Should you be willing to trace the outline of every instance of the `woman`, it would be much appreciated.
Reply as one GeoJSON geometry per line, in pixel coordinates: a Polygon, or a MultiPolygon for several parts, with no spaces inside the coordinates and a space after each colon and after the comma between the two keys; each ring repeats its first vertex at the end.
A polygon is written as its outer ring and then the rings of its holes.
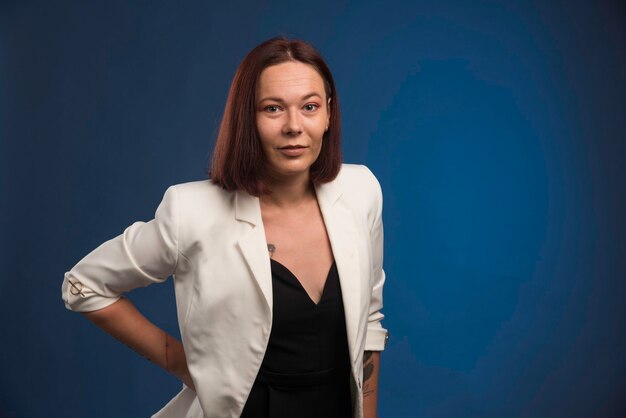
{"type": "Polygon", "coordinates": [[[167,189],[152,221],[134,223],[120,235],[96,248],[66,274],[61,291],[67,308],[84,314],[95,324],[183,381],[183,390],[154,417],[376,417],[379,358],[388,333],[381,327],[382,289],[385,277],[382,267],[383,234],[381,189],[375,177],[365,166],[341,164],[339,104],[331,72],[318,52],[309,43],[275,37],[254,48],[240,64],[230,89],[214,153],[209,180],[178,184],[167,189]],[[147,320],[122,294],[134,288],[165,280],[173,274],[182,344],[147,320]]]}

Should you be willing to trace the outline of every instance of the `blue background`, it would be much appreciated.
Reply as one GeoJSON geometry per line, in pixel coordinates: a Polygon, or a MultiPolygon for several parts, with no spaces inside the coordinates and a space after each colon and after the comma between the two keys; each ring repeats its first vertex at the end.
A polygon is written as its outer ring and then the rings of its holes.
{"type": "MultiPolygon", "coordinates": [[[[380,384],[380,417],[626,417],[626,222],[626,6],[620,1],[357,1],[288,2],[284,1],[171,2],[163,1],[4,1],[0,7],[0,206],[1,281],[0,417],[138,417],[153,414],[180,389],[177,381],[63,306],[60,290],[63,273],[94,248],[135,221],[151,219],[165,189],[171,184],[203,179],[231,78],[243,55],[263,40],[281,33],[309,40],[319,48],[335,74],[343,114],[345,162],[366,163],[381,181],[385,199],[385,322],[392,335],[383,357],[380,384]]],[[[132,301],[156,324],[177,335],[172,282],[131,292],[132,301]]]]}

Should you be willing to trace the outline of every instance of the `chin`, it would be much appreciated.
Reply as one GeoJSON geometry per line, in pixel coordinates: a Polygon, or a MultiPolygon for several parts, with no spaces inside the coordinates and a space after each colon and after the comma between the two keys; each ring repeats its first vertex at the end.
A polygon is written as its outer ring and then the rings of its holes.
{"type": "Polygon", "coordinates": [[[274,166],[270,168],[271,172],[277,176],[295,176],[305,174],[309,172],[311,165],[302,163],[303,164],[282,164],[278,166],[274,166]]]}

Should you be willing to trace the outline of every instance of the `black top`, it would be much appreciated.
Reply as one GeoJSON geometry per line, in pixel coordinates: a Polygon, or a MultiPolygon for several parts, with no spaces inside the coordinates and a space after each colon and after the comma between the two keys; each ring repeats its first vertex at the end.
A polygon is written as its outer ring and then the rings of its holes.
{"type": "Polygon", "coordinates": [[[343,302],[336,263],[332,264],[318,305],[313,302],[299,281],[284,265],[272,259],[271,264],[273,291],[273,323],[268,345],[264,359],[241,417],[246,418],[318,418],[351,418],[350,367],[343,302]]]}

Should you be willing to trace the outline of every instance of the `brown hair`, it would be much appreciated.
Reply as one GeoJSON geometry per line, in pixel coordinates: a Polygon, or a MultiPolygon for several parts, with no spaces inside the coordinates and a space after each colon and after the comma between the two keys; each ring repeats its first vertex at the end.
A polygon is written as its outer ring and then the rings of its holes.
{"type": "Polygon", "coordinates": [[[339,172],[341,165],[341,133],[339,103],[332,75],[329,68],[317,50],[310,44],[301,40],[290,40],[285,37],[275,37],[262,43],[249,52],[238,67],[230,87],[212,158],[209,174],[211,181],[227,190],[244,190],[255,196],[269,192],[262,184],[264,165],[264,157],[256,124],[256,94],[258,81],[261,73],[267,67],[289,61],[298,61],[311,65],[323,78],[327,99],[331,97],[329,127],[322,138],[324,142],[319,156],[310,169],[310,180],[314,183],[322,183],[332,181],[339,172]]]}

